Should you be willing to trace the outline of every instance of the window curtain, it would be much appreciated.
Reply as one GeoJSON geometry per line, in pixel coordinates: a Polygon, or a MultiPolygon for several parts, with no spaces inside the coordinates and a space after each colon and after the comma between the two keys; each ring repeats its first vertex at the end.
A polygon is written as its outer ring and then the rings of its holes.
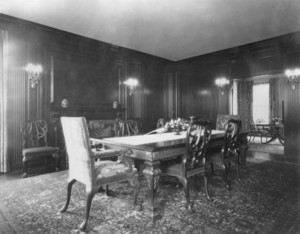
{"type": "Polygon", "coordinates": [[[252,88],[253,84],[253,81],[240,81],[236,84],[238,85],[237,90],[238,114],[241,117],[242,121],[242,126],[245,130],[249,129],[249,122],[252,118],[252,100],[253,92],[252,88]]]}
{"type": "Polygon", "coordinates": [[[276,107],[276,90],[278,86],[278,80],[276,79],[270,79],[269,83],[270,87],[270,101],[269,99],[270,107],[270,122],[271,124],[274,117],[278,117],[278,111],[276,107]]]}
{"type": "Polygon", "coordinates": [[[7,103],[8,81],[8,60],[7,62],[8,56],[8,32],[5,30],[0,29],[0,173],[5,173],[9,171],[10,170],[9,165],[8,156],[7,151],[8,153],[8,141],[7,120],[7,103]]]}
{"type": "Polygon", "coordinates": [[[258,122],[268,124],[270,121],[271,110],[270,103],[271,96],[270,93],[270,83],[268,82],[263,82],[259,83],[255,83],[253,86],[253,93],[254,91],[253,98],[252,112],[253,119],[256,123],[258,122]]]}

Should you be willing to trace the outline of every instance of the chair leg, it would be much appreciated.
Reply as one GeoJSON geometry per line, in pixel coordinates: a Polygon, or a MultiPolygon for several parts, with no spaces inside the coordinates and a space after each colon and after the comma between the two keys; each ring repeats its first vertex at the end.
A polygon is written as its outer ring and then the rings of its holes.
{"type": "Polygon", "coordinates": [[[80,230],[84,230],[86,227],[89,216],[92,200],[94,196],[97,192],[99,188],[99,187],[94,188],[88,187],[86,187],[86,203],[85,220],[80,224],[79,228],[80,230]]]}
{"type": "Polygon", "coordinates": [[[237,178],[239,182],[242,182],[240,176],[240,165],[238,161],[236,163],[236,168],[237,178]]]}
{"type": "Polygon", "coordinates": [[[72,187],[73,185],[76,181],[77,180],[73,179],[69,181],[67,187],[67,199],[65,204],[64,207],[61,208],[60,211],[62,213],[66,211],[68,207],[70,200],[72,187]]]}
{"type": "Polygon", "coordinates": [[[53,156],[55,166],[55,170],[57,173],[60,169],[59,170],[60,157],[59,153],[55,153],[51,156],[53,156]]]}
{"type": "Polygon", "coordinates": [[[230,192],[231,188],[228,182],[227,175],[227,169],[225,164],[223,164],[222,168],[223,170],[224,180],[226,187],[230,192]]]}
{"type": "Polygon", "coordinates": [[[212,200],[208,192],[208,188],[207,177],[206,173],[204,173],[202,174],[204,181],[205,193],[208,200],[212,201],[212,200]]]}
{"type": "Polygon", "coordinates": [[[44,170],[46,174],[48,170],[48,156],[43,156],[45,157],[44,160],[44,170]]]}
{"type": "Polygon", "coordinates": [[[183,186],[184,188],[185,195],[186,199],[186,209],[191,210],[192,210],[192,208],[190,202],[190,198],[189,189],[190,179],[188,178],[178,178],[183,186]]]}
{"type": "Polygon", "coordinates": [[[22,178],[26,178],[28,174],[27,173],[27,161],[26,157],[23,157],[22,164],[22,168],[23,166],[22,171],[23,171],[22,178]]]}

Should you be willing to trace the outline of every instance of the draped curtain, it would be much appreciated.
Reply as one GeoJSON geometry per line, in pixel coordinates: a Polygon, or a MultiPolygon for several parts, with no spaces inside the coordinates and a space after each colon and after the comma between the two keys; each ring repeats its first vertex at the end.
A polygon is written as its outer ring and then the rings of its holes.
{"type": "Polygon", "coordinates": [[[238,110],[238,114],[241,118],[242,122],[242,128],[245,129],[249,129],[249,122],[252,118],[252,98],[253,92],[252,88],[253,84],[253,81],[238,81],[238,85],[237,89],[238,95],[237,93],[238,110]]]}
{"type": "Polygon", "coordinates": [[[269,83],[270,87],[270,101],[269,99],[270,105],[270,123],[272,123],[272,119],[275,117],[278,117],[278,113],[275,113],[279,111],[277,110],[276,109],[276,91],[278,84],[278,80],[276,79],[270,79],[269,83]]]}
{"type": "Polygon", "coordinates": [[[7,103],[8,81],[8,60],[7,62],[8,56],[8,32],[5,30],[0,29],[0,173],[4,173],[9,171],[10,170],[9,166],[8,157],[7,151],[8,153],[8,146],[7,111],[7,103]]]}

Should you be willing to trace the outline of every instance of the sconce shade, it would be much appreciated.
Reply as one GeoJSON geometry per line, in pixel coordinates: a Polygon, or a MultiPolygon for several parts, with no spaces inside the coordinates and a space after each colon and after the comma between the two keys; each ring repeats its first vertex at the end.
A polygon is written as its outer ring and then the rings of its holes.
{"type": "Polygon", "coordinates": [[[40,79],[40,75],[42,71],[43,70],[41,65],[36,65],[29,63],[25,68],[25,70],[28,74],[28,78],[30,81],[31,87],[34,88],[39,81],[40,79]]]}
{"type": "Polygon", "coordinates": [[[220,77],[222,78],[217,78],[215,81],[215,83],[219,89],[219,90],[223,96],[225,89],[225,85],[228,85],[230,83],[229,80],[224,77],[220,77]]]}
{"type": "Polygon", "coordinates": [[[135,89],[138,85],[138,80],[133,78],[130,78],[125,81],[124,82],[125,85],[128,86],[129,90],[129,95],[132,95],[134,93],[135,89]]]}
{"type": "Polygon", "coordinates": [[[285,70],[285,74],[288,80],[289,85],[293,88],[291,89],[295,89],[297,85],[298,81],[298,77],[300,76],[300,69],[298,68],[294,69],[289,69],[285,70]]]}

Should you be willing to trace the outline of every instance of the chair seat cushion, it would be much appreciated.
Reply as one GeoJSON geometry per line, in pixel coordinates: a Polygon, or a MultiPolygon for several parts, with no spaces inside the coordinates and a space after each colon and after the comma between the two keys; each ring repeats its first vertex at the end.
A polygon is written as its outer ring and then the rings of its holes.
{"type": "Polygon", "coordinates": [[[131,169],[127,167],[123,164],[118,162],[109,160],[104,160],[106,161],[99,161],[95,162],[96,182],[98,184],[104,184],[121,181],[126,180],[133,176],[133,175],[137,173],[137,169],[133,167],[131,169]]]}
{"type": "Polygon", "coordinates": [[[37,156],[50,155],[55,153],[59,151],[60,150],[56,147],[53,147],[48,146],[44,147],[37,147],[24,149],[23,148],[22,153],[24,157],[31,156],[37,156]]]}

